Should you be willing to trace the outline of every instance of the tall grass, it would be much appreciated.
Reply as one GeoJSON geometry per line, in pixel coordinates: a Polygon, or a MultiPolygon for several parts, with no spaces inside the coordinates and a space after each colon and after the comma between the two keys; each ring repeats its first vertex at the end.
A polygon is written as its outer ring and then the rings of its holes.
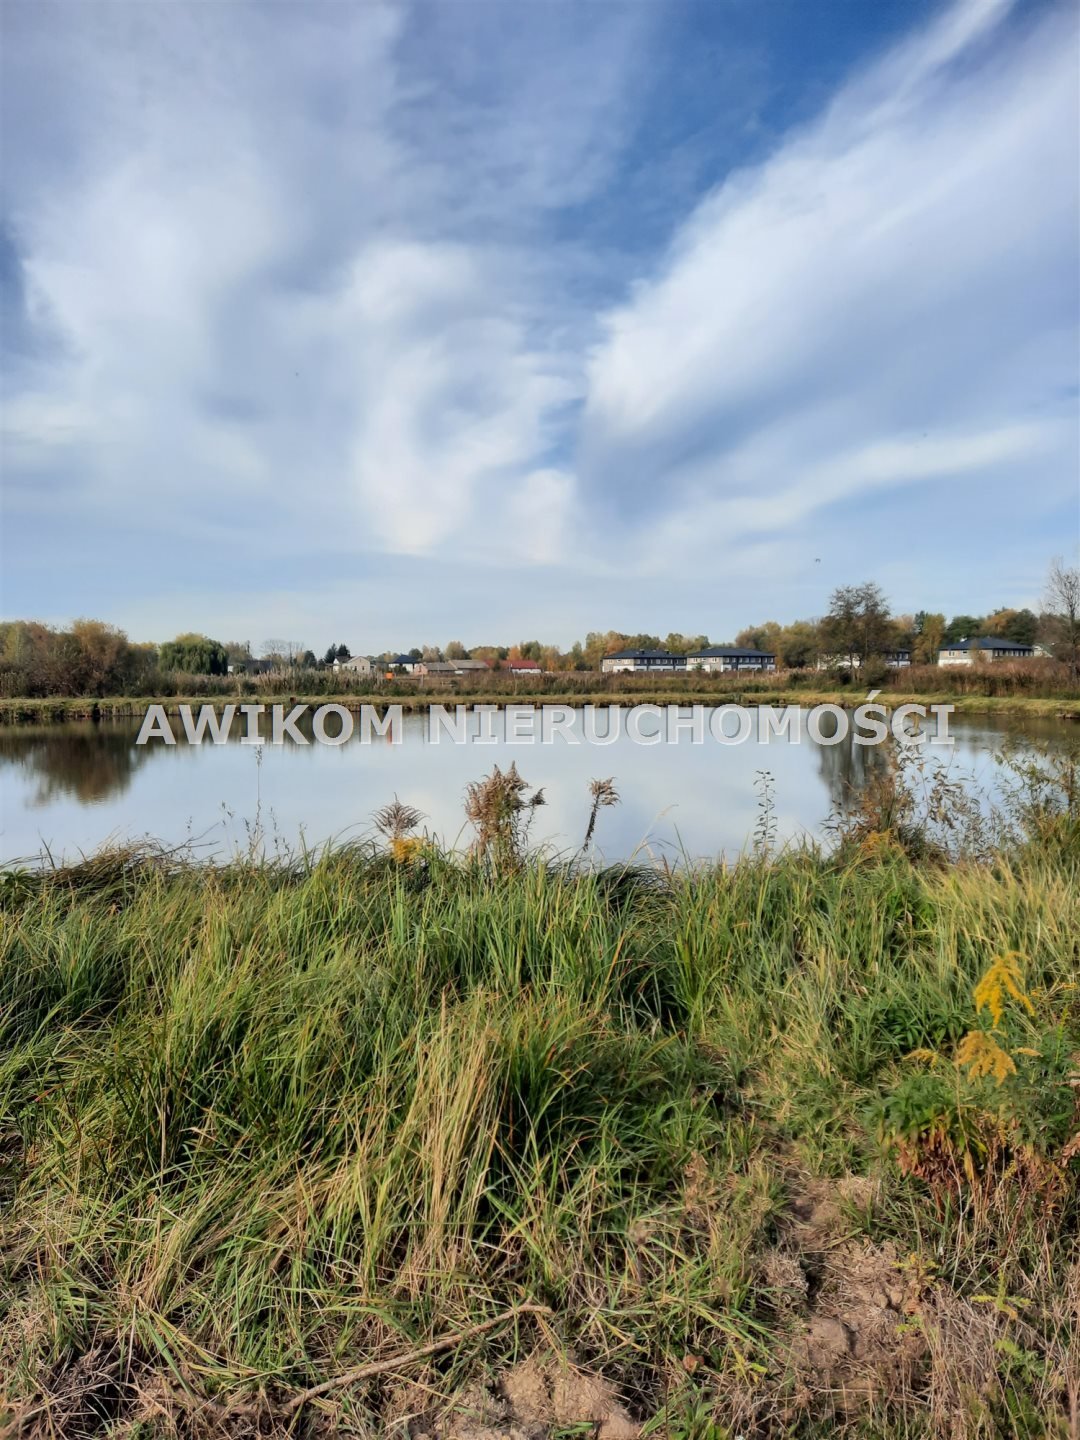
{"type": "MultiPolygon", "coordinates": [[[[1008,1434],[1014,1391],[1047,1427],[1067,1418],[1070,1391],[1059,1315],[1077,1237],[1075,1161],[1060,1161],[1057,1133],[1044,1147],[1062,1181],[1046,1214],[1003,1189],[992,1207],[901,1175],[872,1121],[872,1109],[908,1075],[912,1050],[947,1055],[973,1023],[972,991],[993,955],[1019,952],[1035,1007],[1031,1035],[1059,1031],[1064,1055],[1080,1047],[1080,852],[1074,823],[1060,819],[985,864],[914,863],[889,837],[682,873],[489,865],[432,851],[337,850],[313,862],[194,867],[154,856],[101,856],[72,871],[3,877],[0,964],[0,1191],[4,1209],[0,1369],[18,1426],[28,1434],[102,1433],[139,1411],[157,1426],[211,1424],[200,1404],[265,1396],[266,1414],[305,1387],[527,1303],[549,1306],[551,1319],[522,1318],[430,1363],[425,1384],[442,1394],[545,1339],[604,1372],[643,1415],[663,1416],[669,1434],[788,1433],[788,1422],[824,1435],[857,1421],[825,1393],[799,1396],[775,1374],[786,1331],[764,1260],[786,1229],[793,1195],[827,1177],[875,1176],[879,1193],[867,1233],[918,1257],[930,1285],[976,1314],[981,1294],[1023,1311],[1023,1342],[1000,1315],[986,1394],[951,1399],[942,1378],[957,1356],[932,1350],[914,1388],[870,1399],[878,1434],[1008,1434]],[[77,1407],[65,1378],[97,1374],[77,1407]],[[1032,1357],[1022,1385],[1013,1352],[1032,1357]]],[[[387,1390],[349,1386],[325,1402],[337,1433],[385,1434],[387,1390]]]]}

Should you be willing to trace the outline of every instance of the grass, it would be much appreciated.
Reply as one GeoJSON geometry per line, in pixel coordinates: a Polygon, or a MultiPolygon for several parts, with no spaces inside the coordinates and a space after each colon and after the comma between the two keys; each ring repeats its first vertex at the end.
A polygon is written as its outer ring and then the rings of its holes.
{"type": "MultiPolygon", "coordinates": [[[[510,852],[458,858],[421,846],[347,848],[312,859],[206,867],[151,853],[103,854],[67,871],[7,873],[0,886],[0,1201],[4,1207],[0,1363],[14,1428],[25,1435],[388,1434],[482,1433],[438,1428],[441,1405],[534,1352],[597,1373],[652,1435],[1067,1436],[1078,1425],[1077,1278],[1076,1050],[1080,1049],[1080,835],[1075,817],[1039,810],[1030,829],[979,862],[916,846],[863,820],[827,855],[812,847],[689,872],[575,869],[510,852]],[[965,1036],[978,1029],[1015,1060],[1008,1077],[972,1079],[953,1062],[965,1036]],[[974,1003],[979,980],[998,956],[1010,991],[991,1016],[974,1003]],[[306,1389],[385,1360],[388,1372],[304,1399],[306,1389]],[[861,1297],[851,1276],[872,1271],[897,1302],[861,1297]],[[838,1315],[857,1341],[846,1354],[827,1352],[838,1315]],[[448,1336],[437,1356],[416,1352],[448,1336]]],[[[552,1410],[533,1434],[598,1434],[592,1412],[564,1422],[552,1410]]]]}
{"type": "MultiPolygon", "coordinates": [[[[828,703],[852,708],[864,702],[867,692],[857,687],[812,687],[755,689],[716,685],[707,687],[691,683],[627,687],[562,689],[520,680],[500,689],[458,690],[441,686],[424,689],[411,682],[395,682],[379,690],[305,695],[260,688],[234,694],[231,699],[285,705],[343,704],[356,710],[365,703],[383,709],[390,704],[400,705],[404,713],[425,713],[431,705],[491,705],[498,708],[518,704],[549,705],[714,705],[732,703],[749,706],[813,706],[828,703]]],[[[0,725],[35,724],[76,720],[141,719],[150,705],[161,705],[169,715],[178,715],[180,705],[226,704],[230,695],[202,694],[151,697],[0,699],[0,725]]],[[[930,686],[920,689],[883,691],[877,701],[891,709],[904,704],[951,704],[959,714],[1080,720],[1080,700],[1074,692],[1066,696],[1019,694],[995,695],[959,693],[930,686]]]]}

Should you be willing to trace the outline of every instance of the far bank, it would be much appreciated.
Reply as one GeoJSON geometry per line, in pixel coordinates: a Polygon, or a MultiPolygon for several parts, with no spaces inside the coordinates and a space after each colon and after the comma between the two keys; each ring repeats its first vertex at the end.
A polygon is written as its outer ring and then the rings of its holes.
{"type": "MultiPolygon", "coordinates": [[[[248,703],[279,704],[338,704],[355,711],[366,705],[380,708],[397,704],[405,714],[424,713],[433,705],[493,706],[500,709],[510,705],[671,705],[812,706],[830,704],[852,709],[865,701],[868,691],[853,685],[834,688],[791,687],[762,689],[669,684],[630,688],[558,689],[518,684],[498,689],[471,690],[462,694],[448,687],[419,688],[399,685],[334,693],[238,690],[231,694],[190,693],[171,696],[123,697],[61,697],[0,699],[0,725],[38,724],[76,720],[140,719],[151,705],[162,706],[167,715],[178,715],[181,705],[222,704],[238,700],[248,703]]],[[[957,714],[1034,717],[1080,721],[1080,694],[1048,696],[955,694],[948,689],[904,689],[878,691],[876,701],[890,711],[906,704],[951,704],[957,714]]]]}

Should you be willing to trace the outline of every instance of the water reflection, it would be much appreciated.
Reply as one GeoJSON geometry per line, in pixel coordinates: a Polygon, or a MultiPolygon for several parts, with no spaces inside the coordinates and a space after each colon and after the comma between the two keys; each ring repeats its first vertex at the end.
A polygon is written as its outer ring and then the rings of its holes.
{"type": "Polygon", "coordinates": [[[29,785],[23,803],[36,808],[47,806],[59,796],[71,796],[83,805],[91,805],[128,788],[136,771],[152,759],[154,750],[134,745],[137,729],[88,723],[48,727],[0,727],[0,765],[17,767],[29,785]]]}
{"type": "MultiPolygon", "coordinates": [[[[748,843],[758,817],[757,771],[767,770],[773,775],[778,839],[820,834],[827,817],[859,794],[886,757],[878,747],[854,745],[850,735],[835,745],[775,738],[768,744],[634,744],[624,733],[611,745],[478,743],[478,717],[470,716],[470,744],[430,743],[424,716],[405,717],[404,744],[348,742],[337,749],[318,744],[251,747],[239,744],[239,733],[225,745],[136,745],[137,722],[92,722],[0,729],[0,862],[39,853],[45,845],[56,855],[94,850],[107,839],[151,835],[171,844],[199,835],[212,853],[242,847],[253,816],[261,815],[288,846],[365,832],[372,812],[396,794],[425,812],[429,829],[451,845],[466,839],[462,807],[465,785],[498,765],[516,761],[529,784],[545,786],[548,805],[538,813],[534,839],[571,853],[582,841],[591,779],[613,775],[623,803],[603,813],[598,833],[601,850],[612,861],[640,852],[698,857],[737,852],[748,843]]],[[[974,774],[980,788],[994,781],[993,753],[1009,733],[1064,743],[1067,727],[1047,721],[1025,727],[952,719],[957,744],[948,761],[955,774],[974,774]]],[[[311,739],[309,714],[298,726],[311,739]]],[[[606,718],[599,716],[596,731],[605,734],[606,718]]]]}
{"type": "Polygon", "coordinates": [[[833,811],[846,811],[864,790],[873,774],[882,772],[886,764],[886,752],[882,747],[856,745],[850,734],[836,744],[815,746],[819,774],[827,788],[833,811]]]}

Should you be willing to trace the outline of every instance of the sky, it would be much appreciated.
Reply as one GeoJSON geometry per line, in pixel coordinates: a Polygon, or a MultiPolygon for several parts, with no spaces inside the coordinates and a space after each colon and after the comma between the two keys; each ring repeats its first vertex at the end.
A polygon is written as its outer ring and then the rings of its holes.
{"type": "Polygon", "coordinates": [[[222,640],[286,639],[320,651],[333,641],[367,653],[424,643],[569,642],[591,630],[703,633],[720,643],[749,623],[821,615],[834,585],[877,580],[898,612],[974,613],[1038,602],[1050,558],[1080,549],[1080,10],[1051,0],[634,0],[440,0],[429,3],[119,3],[4,0],[0,13],[1,615],[61,623],[86,614],[147,640],[200,629],[222,640]]]}

